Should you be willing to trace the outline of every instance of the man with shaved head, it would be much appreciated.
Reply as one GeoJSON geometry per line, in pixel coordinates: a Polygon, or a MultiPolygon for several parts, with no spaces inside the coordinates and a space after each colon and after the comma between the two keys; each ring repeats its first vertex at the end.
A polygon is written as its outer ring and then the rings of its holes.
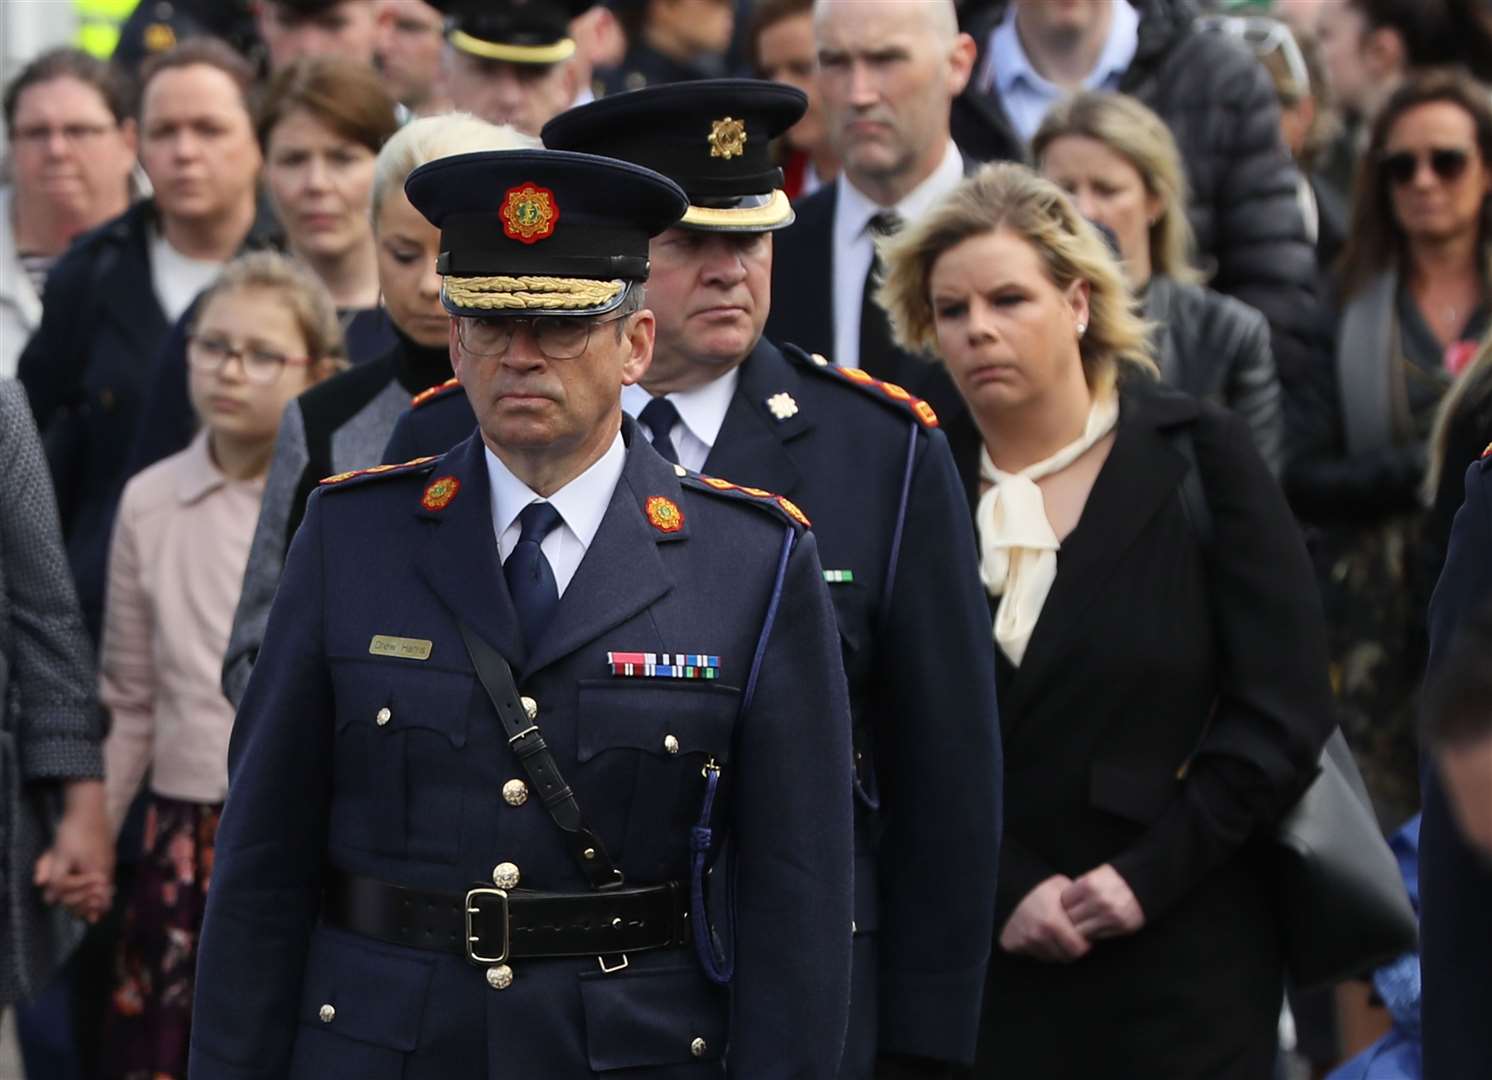
{"type": "Polygon", "coordinates": [[[983,138],[955,143],[949,117],[971,77],[977,50],[973,39],[959,31],[954,0],[883,0],[874,4],[849,0],[818,0],[813,11],[820,86],[830,141],[844,168],[838,180],[798,203],[796,224],[778,236],[773,281],[774,303],[766,334],[828,356],[836,364],[865,370],[931,402],[941,416],[961,413],[963,406],[942,368],[904,353],[892,343],[884,312],[868,299],[875,272],[873,237],[914,219],[950,191],[975,164],[993,158],[1019,157],[1017,143],[1000,136],[996,127],[975,122],[960,125],[983,138]],[[825,304],[824,282],[831,283],[831,302],[825,304]]]}

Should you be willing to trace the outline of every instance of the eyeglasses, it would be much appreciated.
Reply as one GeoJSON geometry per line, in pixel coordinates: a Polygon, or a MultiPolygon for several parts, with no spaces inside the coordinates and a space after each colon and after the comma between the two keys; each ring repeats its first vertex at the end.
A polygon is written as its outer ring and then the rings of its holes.
{"type": "Polygon", "coordinates": [[[68,145],[76,146],[101,137],[115,128],[111,125],[74,123],[57,126],[43,125],[30,125],[15,129],[12,135],[12,140],[19,145],[31,147],[41,147],[50,144],[54,136],[60,134],[68,145]]]}
{"type": "Polygon", "coordinates": [[[1277,50],[1281,53],[1297,99],[1311,93],[1311,84],[1305,58],[1290,28],[1283,21],[1263,16],[1246,16],[1216,14],[1199,16],[1195,22],[1199,29],[1225,33],[1242,41],[1261,59],[1277,50]]]}
{"type": "Polygon", "coordinates": [[[496,358],[506,354],[519,327],[526,327],[538,350],[546,359],[561,360],[577,358],[587,349],[592,331],[595,327],[619,321],[633,313],[628,311],[608,318],[553,316],[517,317],[508,316],[484,317],[461,316],[456,320],[458,341],[465,352],[473,357],[496,358]]]}
{"type": "Polygon", "coordinates": [[[1432,172],[1442,183],[1452,183],[1464,175],[1470,160],[1470,154],[1463,148],[1433,148],[1424,158],[1411,151],[1400,151],[1384,155],[1380,161],[1385,173],[1395,185],[1402,186],[1411,183],[1418,174],[1421,161],[1427,159],[1432,172]]]}
{"type": "Polygon", "coordinates": [[[192,367],[205,372],[217,372],[229,359],[238,359],[246,380],[257,385],[269,385],[277,381],[286,366],[303,366],[313,363],[312,357],[288,357],[274,350],[251,344],[235,347],[224,335],[192,335],[188,340],[187,359],[192,367]]]}

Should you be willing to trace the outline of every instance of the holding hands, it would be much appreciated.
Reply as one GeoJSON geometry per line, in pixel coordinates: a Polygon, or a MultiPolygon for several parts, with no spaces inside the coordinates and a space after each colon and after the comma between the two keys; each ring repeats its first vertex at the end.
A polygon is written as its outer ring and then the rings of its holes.
{"type": "Polygon", "coordinates": [[[1001,932],[998,945],[1005,951],[1029,956],[1043,961],[1067,963],[1083,958],[1097,941],[1134,933],[1145,925],[1145,915],[1129,886],[1112,866],[1106,863],[1074,881],[1061,874],[1052,876],[1033,889],[1018,905],[1001,932]]]}
{"type": "Polygon", "coordinates": [[[58,825],[53,846],[38,859],[33,876],[34,885],[42,889],[45,901],[50,904],[60,903],[75,916],[94,924],[108,911],[112,902],[115,849],[112,830],[107,821],[102,781],[72,781],[66,787],[63,817],[58,825]]]}

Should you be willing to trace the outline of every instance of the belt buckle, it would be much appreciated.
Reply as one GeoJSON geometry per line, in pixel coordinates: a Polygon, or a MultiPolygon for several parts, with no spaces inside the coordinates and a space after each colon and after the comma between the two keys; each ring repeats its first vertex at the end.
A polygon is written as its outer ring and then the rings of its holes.
{"type": "Polygon", "coordinates": [[[506,890],[489,886],[476,886],[467,891],[464,902],[465,918],[465,951],[467,959],[475,965],[484,966],[503,963],[507,960],[510,949],[509,897],[506,890]],[[502,928],[502,943],[501,954],[494,956],[483,956],[473,947],[482,940],[481,935],[475,933],[473,916],[481,914],[483,909],[477,901],[486,897],[495,897],[500,901],[502,928]]]}

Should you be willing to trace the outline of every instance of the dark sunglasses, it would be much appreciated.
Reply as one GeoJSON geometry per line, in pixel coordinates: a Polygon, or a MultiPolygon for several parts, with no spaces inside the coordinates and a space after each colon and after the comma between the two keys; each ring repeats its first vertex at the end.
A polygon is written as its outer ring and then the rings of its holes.
{"type": "MultiPolygon", "coordinates": [[[[1440,181],[1449,183],[1461,178],[1471,159],[1467,150],[1456,148],[1438,148],[1429,151],[1428,160],[1431,170],[1440,181]]],[[[1402,186],[1411,182],[1418,173],[1421,157],[1410,151],[1401,151],[1383,156],[1382,166],[1386,174],[1394,184],[1402,186]]]]}

